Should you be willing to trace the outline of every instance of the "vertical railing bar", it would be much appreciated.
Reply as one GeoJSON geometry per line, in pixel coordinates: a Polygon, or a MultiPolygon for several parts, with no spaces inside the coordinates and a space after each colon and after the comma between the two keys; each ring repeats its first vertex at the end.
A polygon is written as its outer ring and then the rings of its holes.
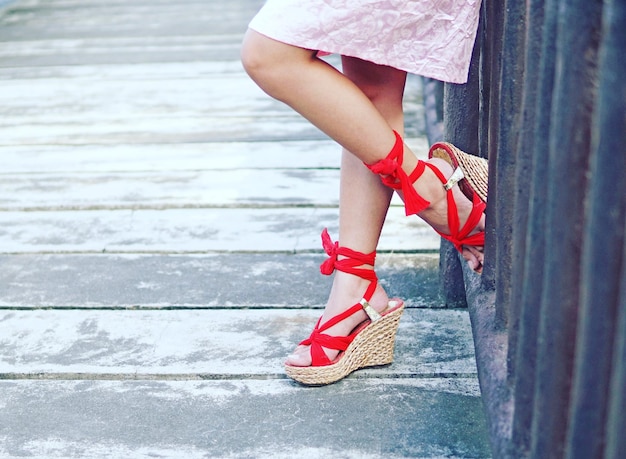
{"type": "Polygon", "coordinates": [[[569,410],[579,301],[581,249],[583,215],[591,135],[591,117],[594,95],[594,50],[587,41],[592,31],[587,29],[601,5],[601,0],[562,0],[559,6],[557,45],[556,75],[551,116],[547,208],[547,252],[544,288],[542,293],[535,409],[538,415],[534,416],[532,457],[563,457],[569,410]],[[572,55],[587,57],[584,59],[572,59],[572,55]]]}
{"type": "MultiPolygon", "coordinates": [[[[603,11],[603,35],[600,93],[600,100],[603,105],[600,111],[596,128],[599,132],[598,151],[605,152],[609,151],[622,152],[622,161],[626,142],[626,119],[623,115],[626,111],[626,59],[624,59],[624,45],[626,41],[626,2],[619,0],[608,0],[603,11]]],[[[620,270],[612,275],[620,281],[619,296],[617,300],[616,335],[614,346],[612,368],[612,377],[609,391],[610,395],[608,402],[609,409],[606,428],[606,449],[604,457],[608,459],[626,458],[626,383],[626,235],[622,234],[622,258],[620,270]]],[[[626,217],[618,224],[623,230],[626,226],[626,217]]],[[[624,179],[624,169],[622,168],[622,187],[624,179]]],[[[622,199],[626,198],[622,192],[622,199]]]]}
{"type": "MultiPolygon", "coordinates": [[[[470,271],[466,264],[462,263],[465,291],[467,297],[475,344],[477,365],[483,398],[494,457],[501,457],[508,446],[512,413],[512,404],[509,394],[503,392],[502,388],[506,383],[506,351],[507,337],[505,329],[495,330],[495,308],[493,284],[489,287],[485,287],[485,271],[481,277],[470,271]]],[[[484,120],[470,116],[474,113],[483,113],[480,104],[484,107],[485,101],[480,101],[479,96],[489,84],[488,79],[476,77],[484,72],[482,65],[486,62],[479,59],[483,52],[485,14],[482,14],[479,29],[479,38],[475,46],[470,75],[470,81],[463,87],[446,84],[444,101],[446,138],[468,152],[475,153],[479,148],[479,143],[484,137],[478,135],[478,131],[484,120]]],[[[487,260],[494,256],[494,252],[486,251],[487,260]]],[[[488,217],[487,232],[490,230],[488,217]]],[[[458,253],[453,256],[458,259],[458,253]]],[[[486,7],[484,2],[483,11],[486,7]]]]}
{"type": "MultiPolygon", "coordinates": [[[[501,19],[503,24],[502,50],[498,78],[498,92],[497,133],[496,141],[498,152],[495,171],[496,199],[500,202],[506,202],[510,205],[499,205],[490,210],[495,214],[495,220],[497,247],[496,271],[498,280],[496,291],[496,316],[497,326],[504,329],[508,325],[512,278],[511,274],[512,226],[515,205],[515,177],[517,137],[519,126],[523,71],[525,11],[521,2],[514,0],[505,0],[501,19]]],[[[509,327],[510,336],[515,340],[515,335],[509,327]]]]}
{"type": "MultiPolygon", "coordinates": [[[[489,100],[490,90],[490,62],[489,57],[491,53],[489,43],[490,34],[487,29],[487,1],[483,1],[481,5],[480,17],[477,36],[477,44],[479,48],[479,112],[477,113],[478,123],[478,138],[479,146],[477,154],[481,157],[488,158],[489,130],[489,110],[490,104],[489,100]]],[[[495,285],[493,277],[494,275],[493,271],[488,268],[483,274],[483,284],[489,283],[491,288],[495,285]]]]}
{"type": "MultiPolygon", "coordinates": [[[[618,313],[620,279],[616,274],[622,272],[622,248],[624,244],[624,223],[626,219],[626,155],[624,151],[626,143],[626,125],[623,103],[616,103],[616,94],[622,93],[626,98],[626,85],[622,83],[626,70],[623,58],[619,56],[626,41],[615,42],[612,33],[619,33],[616,26],[611,27],[612,16],[608,14],[603,16],[609,24],[604,28],[603,59],[599,76],[593,79],[600,82],[597,101],[594,111],[588,207],[585,217],[586,222],[582,264],[581,301],[579,320],[570,428],[568,434],[568,458],[579,458],[602,457],[604,451],[610,387],[616,324],[618,313]]],[[[586,49],[598,48],[602,29],[599,11],[584,11],[589,37],[584,45],[586,49]]]]}
{"type": "MultiPolygon", "coordinates": [[[[487,116],[481,118],[480,128],[487,140],[481,142],[481,149],[486,144],[487,151],[481,150],[480,156],[489,158],[489,181],[490,185],[489,200],[498,203],[498,197],[496,168],[498,152],[497,147],[497,142],[499,103],[499,79],[501,62],[504,7],[502,2],[488,1],[483,3],[482,13],[484,29],[484,40],[481,47],[482,60],[481,85],[481,93],[487,97],[481,101],[481,111],[486,110],[487,116]]],[[[487,215],[488,229],[486,233],[485,249],[486,253],[486,263],[483,270],[482,282],[486,289],[495,288],[496,272],[496,261],[499,257],[498,250],[497,235],[495,231],[495,212],[489,211],[487,215]]]]}
{"type": "Polygon", "coordinates": [[[529,282],[536,270],[535,258],[543,256],[543,218],[536,214],[543,213],[543,200],[545,196],[545,169],[544,152],[548,147],[536,148],[538,135],[545,142],[545,126],[549,125],[538,106],[545,83],[541,80],[545,73],[545,62],[542,58],[550,25],[545,23],[544,0],[528,0],[527,5],[527,14],[524,98],[518,148],[520,163],[517,170],[516,185],[518,189],[518,198],[516,202],[516,212],[518,216],[514,224],[513,269],[512,310],[519,310],[519,325],[516,343],[510,342],[508,363],[514,362],[515,367],[513,385],[515,403],[510,457],[527,457],[531,446],[530,428],[532,420],[537,341],[538,307],[539,299],[537,293],[541,290],[535,282],[541,280],[541,275],[529,282]],[[527,194],[519,190],[527,186],[527,194]]]}
{"type": "MultiPolygon", "coordinates": [[[[496,225],[498,232],[498,250],[497,271],[499,280],[496,295],[496,316],[499,327],[508,328],[509,340],[509,355],[514,352],[517,340],[519,323],[519,302],[514,303],[511,296],[514,280],[512,273],[513,248],[525,232],[525,227],[514,227],[519,220],[525,221],[527,210],[527,187],[523,187],[524,193],[520,195],[517,182],[518,170],[529,164],[528,156],[522,152],[522,158],[517,148],[523,103],[525,43],[526,14],[524,2],[506,0],[505,7],[503,53],[500,79],[500,105],[498,143],[500,153],[496,170],[499,201],[511,204],[496,206],[496,225]]],[[[509,357],[508,362],[509,382],[516,372],[514,363],[509,357]]],[[[527,174],[523,175],[525,182],[527,174]]]]}

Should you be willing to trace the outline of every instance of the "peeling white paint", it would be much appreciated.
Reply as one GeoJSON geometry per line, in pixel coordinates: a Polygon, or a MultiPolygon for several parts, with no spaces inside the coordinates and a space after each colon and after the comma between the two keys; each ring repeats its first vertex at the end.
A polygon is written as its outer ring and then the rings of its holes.
{"type": "MultiPolygon", "coordinates": [[[[180,374],[267,375],[283,373],[283,359],[310,330],[319,315],[318,310],[250,310],[88,311],[33,310],[12,312],[1,318],[2,334],[0,338],[0,368],[7,373],[37,373],[150,374],[180,374]]],[[[476,373],[471,334],[467,313],[455,311],[408,310],[402,319],[397,339],[395,363],[389,368],[363,370],[364,374],[381,374],[385,373],[471,375],[476,373]],[[423,323],[438,324],[429,329],[422,327],[423,323]],[[438,342],[437,350],[426,343],[438,342]],[[429,317],[429,321],[419,320],[424,316],[429,317]]]]}

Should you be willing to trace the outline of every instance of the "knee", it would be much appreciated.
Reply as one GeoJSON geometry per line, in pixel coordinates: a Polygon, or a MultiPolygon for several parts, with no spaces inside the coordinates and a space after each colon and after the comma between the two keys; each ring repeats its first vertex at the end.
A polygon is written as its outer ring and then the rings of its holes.
{"type": "Polygon", "coordinates": [[[276,62],[270,47],[266,42],[264,37],[252,31],[248,31],[244,39],[241,50],[241,61],[245,71],[262,89],[271,94],[271,88],[276,85],[276,81],[280,79],[279,72],[279,62],[276,62]]]}
{"type": "Polygon", "coordinates": [[[252,77],[261,71],[264,65],[264,60],[258,43],[255,37],[249,33],[247,33],[242,44],[240,58],[245,71],[252,77]]]}

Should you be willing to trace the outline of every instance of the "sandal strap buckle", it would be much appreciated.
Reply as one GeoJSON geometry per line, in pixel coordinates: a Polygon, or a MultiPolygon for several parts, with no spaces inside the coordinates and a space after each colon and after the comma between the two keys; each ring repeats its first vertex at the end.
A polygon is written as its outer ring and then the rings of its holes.
{"type": "Polygon", "coordinates": [[[456,168],[451,176],[448,180],[443,186],[446,191],[448,191],[461,180],[465,177],[463,172],[461,168],[456,168]]]}
{"type": "Polygon", "coordinates": [[[359,303],[360,303],[366,313],[372,322],[376,322],[382,318],[382,315],[375,310],[369,303],[365,298],[362,298],[359,303]]]}

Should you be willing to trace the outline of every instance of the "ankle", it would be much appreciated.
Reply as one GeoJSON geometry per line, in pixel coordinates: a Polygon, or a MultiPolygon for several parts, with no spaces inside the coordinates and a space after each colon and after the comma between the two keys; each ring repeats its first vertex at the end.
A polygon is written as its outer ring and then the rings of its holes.
{"type": "Polygon", "coordinates": [[[331,297],[335,294],[339,294],[345,297],[345,296],[358,297],[356,301],[360,300],[366,290],[371,282],[358,276],[344,272],[336,271],[333,284],[331,291],[331,297]]]}
{"type": "MultiPolygon", "coordinates": [[[[414,184],[415,191],[430,203],[427,210],[436,211],[447,208],[447,195],[441,181],[429,167],[425,167],[424,171],[414,184]]],[[[452,169],[445,161],[437,159],[432,159],[425,162],[433,165],[442,173],[444,177],[449,177],[452,173],[452,169]]]]}
{"type": "MultiPolygon", "coordinates": [[[[341,272],[337,272],[335,276],[332,288],[328,299],[327,308],[334,310],[344,310],[359,302],[363,298],[366,291],[372,282],[351,274],[341,272]]],[[[388,297],[383,287],[378,283],[369,302],[371,306],[379,312],[386,308],[388,301],[388,297]]]]}

